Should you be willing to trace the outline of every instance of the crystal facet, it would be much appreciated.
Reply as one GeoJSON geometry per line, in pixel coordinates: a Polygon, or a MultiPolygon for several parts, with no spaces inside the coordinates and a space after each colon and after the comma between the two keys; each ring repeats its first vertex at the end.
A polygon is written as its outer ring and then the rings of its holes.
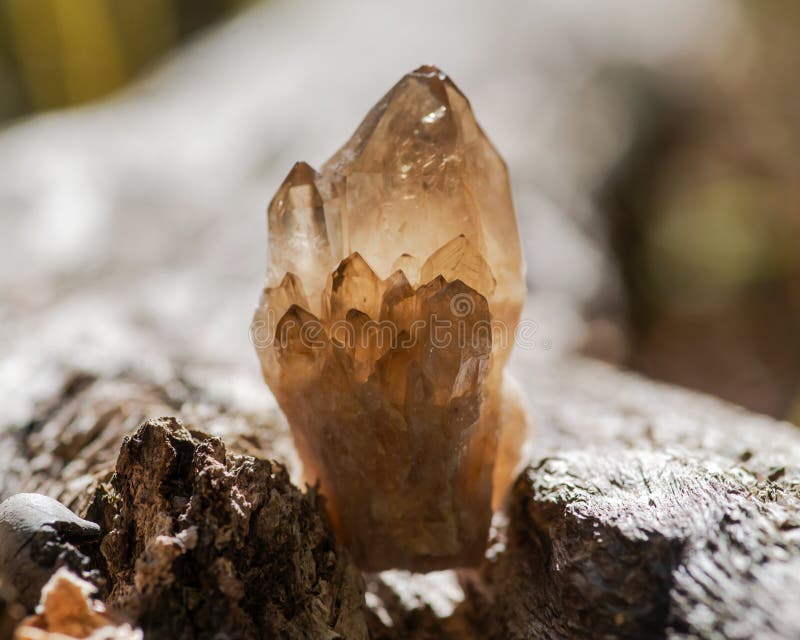
{"type": "Polygon", "coordinates": [[[254,318],[253,330],[264,376],[290,422],[308,481],[319,481],[336,533],[364,570],[380,570],[392,567],[425,570],[477,564],[483,554],[492,508],[506,491],[518,453],[526,417],[503,375],[524,296],[523,266],[506,165],[477,124],[466,99],[447,76],[434,67],[423,67],[407,75],[373,108],[351,138],[318,173],[305,163],[295,164],[269,207],[269,264],[267,282],[254,318]]]}

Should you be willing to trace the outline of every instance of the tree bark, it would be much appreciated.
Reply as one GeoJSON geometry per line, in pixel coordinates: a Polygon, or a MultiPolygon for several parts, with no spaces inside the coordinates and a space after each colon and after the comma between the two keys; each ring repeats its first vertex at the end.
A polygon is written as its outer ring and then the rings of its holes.
{"type": "Polygon", "coordinates": [[[28,421],[6,425],[0,434],[0,455],[4,455],[3,495],[23,490],[45,491],[102,526],[98,560],[106,577],[103,592],[109,603],[135,619],[151,638],[214,637],[215,632],[240,633],[244,637],[365,637],[388,638],[792,638],[800,635],[800,616],[795,605],[800,583],[800,433],[794,427],[736,409],[705,396],[649,382],[588,360],[520,364],[537,427],[529,465],[520,475],[508,499],[505,516],[497,519],[487,558],[481,569],[417,576],[396,571],[363,578],[331,537],[315,491],[295,489],[278,459],[291,460],[287,431],[273,413],[259,416],[243,408],[249,404],[213,401],[214,376],[197,386],[177,366],[167,384],[132,371],[103,376],[65,371],[56,394],[36,407],[28,421]],[[173,418],[154,419],[160,414],[180,417],[188,431],[173,418]]]}

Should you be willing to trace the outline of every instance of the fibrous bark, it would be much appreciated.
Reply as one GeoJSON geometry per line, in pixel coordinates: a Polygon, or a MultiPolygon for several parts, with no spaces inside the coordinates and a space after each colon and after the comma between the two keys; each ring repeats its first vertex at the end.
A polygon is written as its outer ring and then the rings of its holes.
{"type": "Polygon", "coordinates": [[[544,460],[521,475],[514,491],[509,549],[495,568],[497,616],[510,638],[587,637],[656,638],[660,637],[791,638],[800,633],[800,620],[792,604],[800,588],[800,547],[797,491],[715,458],[684,454],[634,450],[595,452],[570,451],[544,460]]]}
{"type": "MultiPolygon", "coordinates": [[[[285,432],[254,421],[239,405],[201,404],[208,391],[177,379],[172,391],[183,398],[170,404],[161,385],[142,376],[94,377],[77,392],[70,383],[23,428],[5,428],[1,451],[29,446],[36,433],[59,433],[58,439],[38,438],[38,451],[55,452],[76,428],[92,433],[75,455],[110,462],[103,472],[78,474],[71,461],[34,471],[35,463],[20,455],[5,487],[42,488],[57,496],[71,496],[65,486],[101,486],[90,508],[79,513],[101,524],[103,543],[98,566],[107,574],[106,603],[130,613],[151,637],[199,637],[235,627],[268,637],[360,637],[367,623],[372,638],[794,638],[800,631],[795,603],[800,587],[800,435],[793,427],[732,408],[707,397],[649,382],[594,363],[582,361],[541,366],[525,362],[526,388],[538,423],[533,462],[517,481],[508,502],[507,520],[496,519],[486,563],[479,571],[446,572],[423,577],[397,572],[368,576],[364,610],[360,579],[328,533],[317,494],[293,488],[280,466],[259,455],[228,454],[220,440],[181,428],[174,419],[149,420],[119,449],[127,421],[148,406],[192,419],[188,423],[230,438],[235,450],[271,452],[284,446],[285,432]],[[273,625],[256,622],[268,610],[273,625]]],[[[73,506],[90,502],[75,497],[73,506]]]]}
{"type": "Polygon", "coordinates": [[[221,439],[189,432],[173,418],[146,422],[123,443],[112,480],[100,488],[88,512],[106,531],[101,546],[111,588],[106,601],[137,620],[149,638],[214,638],[223,635],[246,638],[365,638],[362,579],[339,548],[321,514],[319,495],[312,489],[304,493],[292,485],[284,466],[249,456],[228,454],[221,439]]]}
{"type": "Polygon", "coordinates": [[[707,397],[663,385],[657,385],[597,364],[579,360],[530,369],[537,374],[529,382],[537,418],[536,460],[519,477],[508,500],[507,523],[499,522],[480,575],[460,573],[463,596],[445,620],[435,614],[441,595],[435,588],[413,601],[413,581],[368,582],[368,590],[389,607],[391,627],[381,626],[379,638],[427,637],[520,639],[669,638],[795,638],[800,636],[800,615],[795,604],[800,586],[800,434],[795,427],[750,414],[707,397]]]}

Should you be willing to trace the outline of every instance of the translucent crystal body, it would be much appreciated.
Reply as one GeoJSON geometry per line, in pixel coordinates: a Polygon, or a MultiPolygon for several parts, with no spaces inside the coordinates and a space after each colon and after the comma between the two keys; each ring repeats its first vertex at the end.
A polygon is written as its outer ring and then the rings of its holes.
{"type": "Polygon", "coordinates": [[[446,76],[434,67],[423,67],[403,78],[372,110],[343,148],[318,173],[305,163],[295,164],[269,207],[269,277],[254,318],[253,331],[265,378],[288,418],[309,481],[319,480],[335,530],[364,570],[397,567],[422,570],[477,564],[482,556],[491,515],[493,487],[496,501],[509,482],[524,417],[514,394],[503,392],[503,367],[509,355],[524,296],[523,266],[506,166],[476,122],[466,99],[446,76]]]}

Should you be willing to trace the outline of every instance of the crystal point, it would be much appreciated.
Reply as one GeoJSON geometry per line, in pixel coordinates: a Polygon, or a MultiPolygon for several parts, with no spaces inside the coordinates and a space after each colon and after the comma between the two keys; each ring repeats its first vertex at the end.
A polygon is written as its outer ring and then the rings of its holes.
{"type": "Polygon", "coordinates": [[[408,280],[410,284],[417,284],[419,281],[421,265],[420,261],[413,256],[407,253],[403,253],[392,263],[391,272],[402,271],[408,280]]]}
{"type": "Polygon", "coordinates": [[[381,322],[391,322],[397,333],[408,330],[414,319],[415,305],[415,291],[403,271],[398,270],[384,281],[384,292],[381,305],[380,318],[381,322]]]}
{"type": "Polygon", "coordinates": [[[329,320],[341,320],[345,318],[348,311],[356,308],[371,317],[378,317],[380,306],[382,287],[381,281],[372,269],[358,253],[354,253],[342,261],[331,277],[325,295],[329,300],[329,320]]]}
{"type": "Polygon", "coordinates": [[[269,206],[269,285],[264,291],[253,323],[273,319],[274,342],[258,350],[264,376],[289,420],[309,483],[318,480],[337,534],[364,570],[380,570],[393,567],[424,570],[473,565],[481,561],[493,505],[502,498],[518,456],[524,412],[506,392],[503,370],[524,297],[523,266],[507,171],[504,163],[477,123],[466,98],[441,70],[425,65],[402,78],[370,112],[347,143],[317,172],[303,162],[295,165],[269,206]]]}
{"type": "Polygon", "coordinates": [[[261,305],[266,305],[268,308],[273,310],[276,320],[279,320],[291,306],[296,305],[308,309],[309,307],[300,278],[291,272],[287,272],[277,287],[265,287],[262,296],[261,305]]]}
{"type": "Polygon", "coordinates": [[[421,269],[421,279],[426,281],[440,275],[449,280],[460,279],[477,291],[489,296],[493,295],[496,283],[490,268],[480,252],[476,250],[465,236],[461,234],[437,250],[426,260],[421,269]]]}
{"type": "Polygon", "coordinates": [[[298,162],[293,167],[271,202],[268,210],[269,258],[268,281],[278,283],[286,272],[295,273],[312,290],[319,287],[331,265],[331,245],[326,223],[322,197],[315,183],[318,177],[314,169],[304,162],[298,162]]]}

